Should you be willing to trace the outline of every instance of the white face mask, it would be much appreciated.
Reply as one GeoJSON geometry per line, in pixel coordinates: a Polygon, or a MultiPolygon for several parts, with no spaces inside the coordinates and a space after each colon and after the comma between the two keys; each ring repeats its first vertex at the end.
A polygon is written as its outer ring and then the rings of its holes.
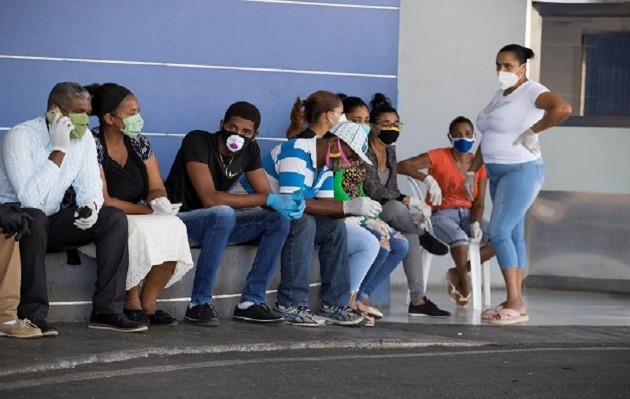
{"type": "Polygon", "coordinates": [[[501,90],[505,90],[509,88],[515,86],[518,81],[519,77],[516,73],[510,72],[499,71],[498,74],[498,79],[501,90]]]}
{"type": "Polygon", "coordinates": [[[231,134],[233,135],[228,136],[226,140],[226,145],[228,149],[232,152],[236,152],[241,150],[244,146],[245,140],[242,136],[235,134],[231,134]]]}

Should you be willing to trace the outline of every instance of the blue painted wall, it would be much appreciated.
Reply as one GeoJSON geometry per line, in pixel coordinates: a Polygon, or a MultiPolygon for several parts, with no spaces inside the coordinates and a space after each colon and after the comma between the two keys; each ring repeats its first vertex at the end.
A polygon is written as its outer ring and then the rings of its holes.
{"type": "MultiPolygon", "coordinates": [[[[67,0],[48,1],[23,0],[18,2],[3,2],[0,8],[0,131],[44,113],[48,92],[58,81],[75,81],[82,84],[114,82],[127,86],[139,97],[146,133],[164,133],[168,135],[149,137],[157,151],[163,174],[167,173],[179,144],[179,135],[198,128],[214,131],[228,106],[235,101],[244,100],[256,104],[262,112],[261,138],[283,137],[293,102],[319,89],[356,95],[368,100],[374,92],[383,92],[395,101],[397,94],[397,79],[399,0],[334,0],[291,2],[273,2],[261,0],[150,0],[94,2],[83,4],[67,0]]],[[[263,142],[263,151],[268,151],[275,143],[263,142]]]]}

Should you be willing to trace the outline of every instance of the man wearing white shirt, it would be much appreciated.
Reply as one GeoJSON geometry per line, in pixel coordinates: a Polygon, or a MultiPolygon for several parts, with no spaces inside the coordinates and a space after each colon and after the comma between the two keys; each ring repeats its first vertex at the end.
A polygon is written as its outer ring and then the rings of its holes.
{"type": "Polygon", "coordinates": [[[46,118],[40,117],[21,123],[10,130],[0,144],[0,203],[21,202],[24,209],[33,219],[30,225],[31,234],[20,241],[20,253],[22,261],[21,299],[18,308],[18,316],[30,320],[41,329],[43,336],[56,336],[58,331],[46,321],[49,306],[47,292],[45,258],[46,252],[70,249],[92,242],[96,244],[97,277],[89,327],[127,332],[144,331],[147,327],[129,320],[123,314],[126,275],[128,266],[127,221],[123,211],[103,206],[103,195],[95,144],[91,134],[86,134],[91,104],[89,93],[78,83],[64,82],[56,85],[49,94],[46,118]],[[77,206],[61,207],[65,192],[70,186],[75,190],[77,206]]]}

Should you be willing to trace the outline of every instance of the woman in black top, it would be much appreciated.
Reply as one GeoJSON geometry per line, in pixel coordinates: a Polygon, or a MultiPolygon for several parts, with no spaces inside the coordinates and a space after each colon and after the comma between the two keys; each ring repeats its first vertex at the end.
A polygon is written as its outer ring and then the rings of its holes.
{"type": "Polygon", "coordinates": [[[128,89],[113,83],[94,85],[87,88],[92,94],[93,113],[99,117],[100,127],[92,131],[96,141],[102,181],[105,205],[119,208],[128,215],[129,229],[129,250],[130,260],[126,285],[127,289],[124,310],[130,319],[153,324],[177,325],[177,320],[166,312],[157,309],[156,300],[163,288],[179,280],[193,265],[185,225],[174,215],[178,209],[166,198],[166,192],[157,161],[147,138],[140,134],[143,124],[137,99],[128,89]]]}

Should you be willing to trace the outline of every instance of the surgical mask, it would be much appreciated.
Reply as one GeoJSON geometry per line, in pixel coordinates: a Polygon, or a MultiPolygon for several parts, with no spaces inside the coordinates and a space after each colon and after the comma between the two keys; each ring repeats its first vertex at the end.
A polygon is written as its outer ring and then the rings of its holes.
{"type": "Polygon", "coordinates": [[[69,118],[74,127],[74,128],[70,133],[70,139],[79,139],[84,136],[84,135],[87,130],[89,123],[89,118],[87,113],[69,113],[69,118]]]}
{"type": "MultiPolygon", "coordinates": [[[[84,136],[89,124],[89,118],[87,113],[68,113],[68,117],[75,128],[70,132],[70,139],[79,139],[84,136]]],[[[48,124],[52,124],[55,120],[56,114],[61,112],[59,107],[57,106],[50,110],[46,114],[46,119],[48,124]]]]}
{"type": "Polygon", "coordinates": [[[370,125],[368,124],[361,124],[361,126],[367,135],[369,135],[370,131],[370,125]]]}
{"type": "Polygon", "coordinates": [[[245,137],[235,133],[224,130],[222,130],[220,134],[224,137],[226,146],[230,151],[234,153],[239,151],[245,147],[252,139],[245,137]]]}
{"type": "Polygon", "coordinates": [[[119,117],[118,118],[123,120],[125,127],[121,130],[123,133],[131,138],[137,138],[141,132],[144,122],[140,114],[137,114],[133,115],[123,119],[119,117]]]}
{"type": "Polygon", "coordinates": [[[517,84],[519,78],[517,74],[512,72],[499,71],[498,74],[498,79],[501,90],[505,90],[517,84]]]}
{"type": "Polygon", "coordinates": [[[326,165],[331,171],[336,172],[351,166],[351,163],[346,156],[341,146],[340,140],[337,137],[337,144],[338,152],[332,152],[329,145],[328,150],[326,156],[326,165]]]}
{"type": "Polygon", "coordinates": [[[451,138],[452,142],[452,145],[454,149],[461,153],[467,153],[471,150],[474,145],[475,141],[475,139],[461,138],[451,138]]]}
{"type": "Polygon", "coordinates": [[[382,143],[386,145],[390,145],[396,142],[398,138],[400,133],[400,129],[395,127],[392,127],[385,130],[381,130],[377,137],[382,143]]]}
{"type": "MultiPolygon", "coordinates": [[[[345,113],[342,113],[340,117],[339,116],[339,120],[336,124],[334,123],[329,119],[328,120],[330,124],[334,126],[333,127],[341,123],[348,122],[347,118],[346,117],[345,113]]],[[[332,128],[331,129],[332,131],[332,128]]]]}

